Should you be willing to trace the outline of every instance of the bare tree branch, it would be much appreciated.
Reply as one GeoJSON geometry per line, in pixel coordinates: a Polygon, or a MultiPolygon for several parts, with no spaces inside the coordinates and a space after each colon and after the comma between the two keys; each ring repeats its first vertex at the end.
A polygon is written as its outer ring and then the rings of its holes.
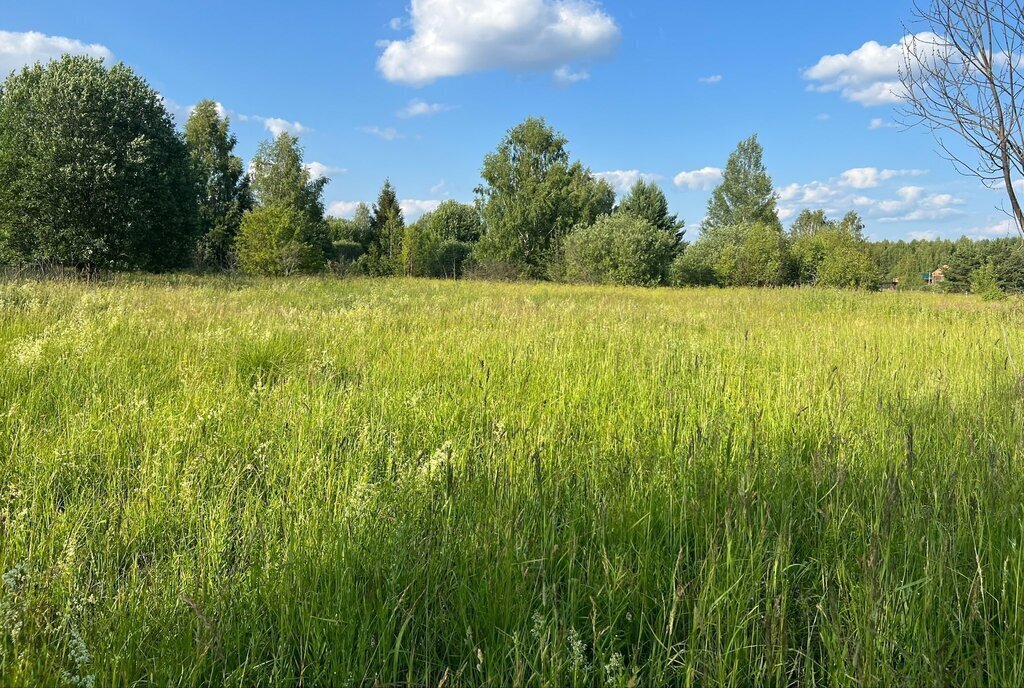
{"type": "Polygon", "coordinates": [[[931,130],[944,154],[961,174],[977,177],[990,188],[1004,187],[1010,207],[1009,215],[1024,238],[1024,214],[1013,177],[1024,174],[1024,64],[1024,2],[1020,0],[929,0],[926,4],[915,4],[915,23],[924,29],[916,33],[908,29],[900,75],[903,102],[902,115],[907,126],[925,126],[931,130]],[[951,133],[976,154],[976,160],[970,161],[959,151],[963,147],[945,143],[943,132],[951,133]]]}

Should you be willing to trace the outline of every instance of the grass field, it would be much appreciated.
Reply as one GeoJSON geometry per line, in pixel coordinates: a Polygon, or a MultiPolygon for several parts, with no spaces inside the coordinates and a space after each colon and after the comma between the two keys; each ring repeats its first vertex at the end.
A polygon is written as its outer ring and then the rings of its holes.
{"type": "Polygon", "coordinates": [[[970,297],[801,291],[656,291],[449,282],[147,278],[104,284],[0,284],[0,686],[668,686],[1011,686],[1024,684],[1024,408],[1024,313],[1017,302],[985,304],[970,297]]]}

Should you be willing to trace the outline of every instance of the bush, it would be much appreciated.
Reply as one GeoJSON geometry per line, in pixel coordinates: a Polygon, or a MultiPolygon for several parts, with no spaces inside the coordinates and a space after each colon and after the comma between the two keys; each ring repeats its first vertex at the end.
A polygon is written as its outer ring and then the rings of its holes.
{"type": "Polygon", "coordinates": [[[337,240],[333,242],[333,255],[335,261],[343,263],[355,263],[366,251],[363,245],[356,241],[344,240],[337,240]]]}
{"type": "Polygon", "coordinates": [[[438,277],[451,278],[461,278],[470,260],[473,249],[473,244],[459,241],[442,241],[438,248],[438,252],[436,264],[438,277]]]}
{"type": "Polygon", "coordinates": [[[695,286],[712,286],[717,284],[717,279],[713,267],[697,246],[696,245],[688,247],[675,258],[669,269],[669,284],[680,287],[695,286]]]}
{"type": "Polygon", "coordinates": [[[642,286],[651,286],[663,283],[676,246],[675,238],[665,231],[655,227],[646,220],[627,214],[603,215],[592,225],[575,229],[566,237],[563,256],[564,276],[569,281],[603,283],[642,286]]]}
{"type": "Polygon", "coordinates": [[[757,222],[738,225],[717,227],[705,232],[695,244],[689,247],[673,272],[673,279],[679,284],[716,284],[722,286],[777,286],[783,283],[786,266],[783,234],[775,227],[757,222]]]}
{"type": "Polygon", "coordinates": [[[1002,289],[999,282],[997,269],[993,263],[989,262],[972,273],[971,280],[971,291],[986,301],[1000,300],[1005,298],[1006,294],[1002,289]]]}
{"type": "Polygon", "coordinates": [[[312,272],[324,268],[326,262],[324,253],[320,246],[320,228],[311,226],[305,215],[296,209],[284,205],[272,204],[247,212],[243,218],[237,241],[238,264],[243,271],[251,274],[274,275],[287,275],[302,272],[312,272]]]}

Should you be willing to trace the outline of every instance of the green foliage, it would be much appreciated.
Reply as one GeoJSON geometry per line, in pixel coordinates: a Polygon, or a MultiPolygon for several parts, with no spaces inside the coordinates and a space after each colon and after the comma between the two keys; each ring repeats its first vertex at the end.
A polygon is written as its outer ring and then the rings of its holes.
{"type": "Polygon", "coordinates": [[[767,173],[763,160],[763,149],[755,135],[737,144],[737,148],[730,156],[723,174],[722,182],[717,186],[708,202],[707,214],[702,226],[703,231],[720,227],[733,227],[742,225],[759,224],[782,231],[782,226],[777,214],[775,190],[771,177],[767,173]]]}
{"type": "Polygon", "coordinates": [[[813,211],[805,210],[797,218],[790,233],[789,258],[794,278],[797,283],[842,288],[873,288],[879,280],[878,270],[869,252],[867,244],[863,239],[863,224],[856,213],[850,213],[839,222],[829,220],[824,211],[813,211]]]}
{"type": "Polygon", "coordinates": [[[244,217],[238,241],[239,263],[243,270],[257,274],[287,274],[323,269],[333,253],[333,247],[324,213],[323,191],[328,179],[313,179],[303,162],[303,151],[297,138],[285,132],[275,139],[261,144],[252,163],[252,187],[258,207],[244,217]],[[242,233],[245,237],[243,248],[242,233]]]}
{"type": "Polygon", "coordinates": [[[682,237],[685,224],[676,214],[671,214],[665,194],[657,184],[640,179],[635,184],[617,207],[615,211],[643,219],[655,227],[667,233],[679,242],[682,237]]]}
{"type": "Polygon", "coordinates": [[[427,214],[431,228],[442,241],[469,244],[479,241],[482,234],[482,223],[477,209],[472,206],[452,200],[443,201],[433,212],[427,214]]]}
{"type": "Polygon", "coordinates": [[[402,257],[402,242],[405,231],[405,220],[394,188],[387,179],[381,190],[371,215],[371,254],[374,264],[371,270],[372,274],[384,275],[393,273],[400,264],[402,257]]]}
{"type": "Polygon", "coordinates": [[[229,131],[229,118],[220,116],[217,103],[205,99],[195,106],[184,128],[184,137],[199,184],[199,207],[201,236],[197,247],[196,256],[198,266],[225,268],[231,264],[234,248],[234,242],[240,226],[243,214],[254,206],[249,177],[240,158],[233,154],[238,139],[229,131]]]}
{"type": "Polygon", "coordinates": [[[323,269],[326,257],[321,247],[321,240],[318,232],[319,226],[310,224],[308,217],[293,206],[274,203],[267,205],[262,205],[244,215],[237,239],[238,266],[246,273],[258,275],[287,275],[323,269]]]}
{"type": "Polygon", "coordinates": [[[263,141],[252,161],[252,188],[257,203],[262,206],[276,205],[290,208],[302,216],[310,227],[316,226],[318,232],[322,233],[323,239],[327,240],[323,194],[324,189],[329,180],[325,178],[313,179],[303,162],[303,150],[296,136],[283,132],[271,141],[263,141]]]}
{"type": "Polygon", "coordinates": [[[402,273],[410,276],[454,278],[463,276],[464,267],[472,252],[474,238],[479,238],[479,220],[473,207],[447,200],[435,211],[424,215],[416,222],[406,228],[402,246],[402,273]],[[464,242],[455,237],[464,237],[464,242]]]}
{"type": "Polygon", "coordinates": [[[67,56],[44,66],[38,63],[8,77],[0,91],[0,258],[15,264],[55,264],[94,268],[162,270],[182,266],[189,260],[199,229],[195,182],[187,150],[157,92],[122,63],[106,69],[101,60],[67,56]]]}
{"type": "Polygon", "coordinates": [[[668,277],[669,285],[680,287],[704,287],[717,285],[718,283],[710,254],[710,246],[698,242],[685,248],[683,252],[676,256],[669,268],[668,277]]]}
{"type": "Polygon", "coordinates": [[[569,234],[564,243],[564,276],[568,281],[644,286],[654,286],[663,282],[676,247],[676,241],[672,235],[642,218],[625,213],[601,216],[593,225],[579,227],[569,234]]]}
{"type": "Polygon", "coordinates": [[[996,266],[990,262],[973,271],[971,278],[971,291],[986,301],[999,300],[1003,299],[1006,295],[1000,285],[996,266]]]}
{"type": "Polygon", "coordinates": [[[328,229],[332,241],[348,241],[356,243],[362,246],[367,251],[373,242],[374,238],[371,210],[367,204],[359,203],[352,219],[338,218],[332,217],[328,218],[328,229]]]}
{"type": "Polygon", "coordinates": [[[526,277],[542,277],[547,274],[548,264],[570,230],[579,225],[589,225],[601,215],[610,213],[614,205],[615,191],[606,181],[596,179],[580,162],[571,162],[566,147],[567,139],[540,119],[531,118],[509,131],[497,150],[487,155],[482,168],[483,185],[477,189],[479,206],[486,233],[478,246],[477,255],[482,261],[509,265],[526,277]]]}
{"type": "Polygon", "coordinates": [[[409,276],[422,277],[432,277],[437,275],[439,271],[438,263],[441,240],[431,225],[429,218],[422,218],[417,222],[412,224],[405,228],[405,234],[402,243],[402,250],[401,261],[403,273],[409,276]]]}
{"type": "MultiPolygon", "coordinates": [[[[953,254],[960,244],[974,244],[969,240],[965,239],[956,243],[946,240],[882,241],[869,244],[869,250],[884,279],[889,280],[896,278],[900,279],[901,287],[920,287],[924,285],[921,274],[932,272],[939,267],[952,264],[953,254]]],[[[961,291],[969,291],[969,282],[966,277],[961,291]]],[[[947,287],[950,286],[949,274],[947,273],[947,287]]]]}
{"type": "Polygon", "coordinates": [[[786,258],[784,237],[779,229],[773,225],[754,223],[731,226],[719,226],[705,230],[696,243],[689,247],[672,271],[674,282],[681,285],[705,285],[709,276],[714,274],[714,284],[721,286],[779,286],[784,282],[786,258]]]}
{"type": "Polygon", "coordinates": [[[356,262],[359,258],[365,254],[366,250],[362,244],[354,241],[343,239],[332,241],[334,261],[344,264],[348,264],[356,262]]]}

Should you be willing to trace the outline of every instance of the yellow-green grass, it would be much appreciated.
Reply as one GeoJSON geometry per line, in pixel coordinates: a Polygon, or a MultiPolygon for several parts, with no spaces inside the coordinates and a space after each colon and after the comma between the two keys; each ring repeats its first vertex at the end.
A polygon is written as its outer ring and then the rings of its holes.
{"type": "Polygon", "coordinates": [[[109,283],[7,283],[0,285],[0,586],[0,686],[306,686],[1023,685],[1024,672],[1024,470],[1022,464],[1023,318],[1019,304],[931,294],[861,294],[811,290],[741,291],[640,290],[393,280],[129,278],[109,283]]]}

